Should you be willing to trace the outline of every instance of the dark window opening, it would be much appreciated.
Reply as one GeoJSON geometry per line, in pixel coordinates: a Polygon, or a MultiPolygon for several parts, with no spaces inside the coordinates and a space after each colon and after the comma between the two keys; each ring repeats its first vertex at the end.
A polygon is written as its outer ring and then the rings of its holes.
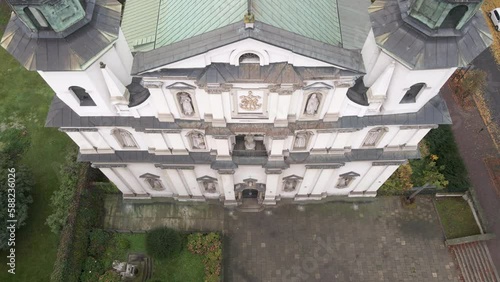
{"type": "Polygon", "coordinates": [[[417,96],[425,86],[425,83],[418,83],[413,85],[412,85],[408,91],[405,94],[400,103],[402,104],[405,103],[414,103],[416,102],[416,98],[417,96]]]}
{"type": "Polygon", "coordinates": [[[73,86],[69,87],[69,90],[72,91],[79,100],[80,102],[80,106],[96,106],[95,102],[92,100],[91,96],[87,93],[85,89],[77,86],[73,86]]]}
{"type": "Polygon", "coordinates": [[[468,10],[468,7],[465,5],[460,5],[451,9],[441,25],[441,28],[455,28],[464,16],[468,10]]]}
{"type": "Polygon", "coordinates": [[[239,59],[239,63],[260,63],[260,57],[257,55],[253,53],[246,53],[242,55],[241,55],[239,59]]]}
{"type": "Polygon", "coordinates": [[[43,30],[50,29],[50,26],[46,19],[39,9],[32,7],[25,7],[23,10],[35,27],[39,30],[43,30]]]}

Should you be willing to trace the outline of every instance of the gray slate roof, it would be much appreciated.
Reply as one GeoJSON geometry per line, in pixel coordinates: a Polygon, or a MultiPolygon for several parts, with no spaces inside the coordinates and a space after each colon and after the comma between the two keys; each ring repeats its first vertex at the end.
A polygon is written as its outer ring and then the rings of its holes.
{"type": "Polygon", "coordinates": [[[28,70],[55,71],[82,70],[86,68],[89,61],[111,44],[118,38],[120,19],[121,4],[113,0],[96,0],[95,6],[93,10],[92,18],[89,22],[72,33],[63,38],[38,38],[34,37],[22,21],[13,13],[1,40],[1,45],[28,70]]]}
{"type": "Polygon", "coordinates": [[[311,122],[299,121],[295,123],[290,123],[287,128],[274,128],[273,124],[228,124],[226,128],[212,127],[210,123],[202,121],[193,121],[177,120],[174,122],[161,122],[155,117],[140,117],[140,118],[116,116],[112,117],[108,116],[97,116],[81,117],[76,113],[55,95],[50,107],[45,126],[52,127],[79,128],[105,126],[116,126],[131,127],[137,130],[152,129],[204,128],[209,134],[216,135],[225,135],[230,134],[235,131],[241,131],[242,126],[251,131],[252,127],[256,127],[254,131],[266,131],[268,135],[291,135],[293,131],[306,128],[311,129],[359,128],[363,128],[368,126],[387,125],[418,125],[451,124],[452,122],[446,105],[443,99],[438,95],[432,99],[417,112],[415,113],[384,115],[368,116],[363,117],[351,116],[341,117],[337,122],[309,121],[311,122]]]}
{"type": "Polygon", "coordinates": [[[254,29],[245,29],[243,22],[236,23],[199,35],[150,51],[137,53],[134,58],[132,73],[138,74],[175,62],[210,51],[211,50],[248,38],[252,38],[293,52],[308,57],[312,58],[359,73],[364,73],[364,65],[359,50],[349,50],[333,45],[328,44],[315,40],[256,21],[254,29]]]}
{"type": "Polygon", "coordinates": [[[243,158],[247,161],[241,164],[242,158],[233,159],[233,161],[216,161],[214,156],[209,153],[189,153],[189,155],[155,155],[145,151],[117,151],[113,154],[80,154],[77,160],[81,162],[104,163],[149,163],[178,165],[199,164],[211,164],[213,169],[233,169],[238,167],[238,165],[260,165],[267,168],[285,168],[292,164],[316,164],[339,163],[357,161],[387,161],[402,160],[420,158],[419,151],[385,151],[382,149],[357,149],[344,154],[323,154],[319,155],[306,153],[290,153],[290,156],[283,162],[268,164],[267,159],[259,158],[243,158]]]}
{"type": "Polygon", "coordinates": [[[430,32],[438,32],[432,36],[426,35],[427,31],[423,24],[407,15],[407,11],[401,9],[408,9],[409,0],[377,0],[370,6],[369,11],[374,35],[378,45],[390,55],[402,63],[413,69],[430,69],[460,67],[466,66],[492,43],[492,38],[480,9],[464,28],[460,31],[454,30],[459,36],[451,34],[447,37],[443,30],[443,36],[439,35],[440,30],[430,32]]]}

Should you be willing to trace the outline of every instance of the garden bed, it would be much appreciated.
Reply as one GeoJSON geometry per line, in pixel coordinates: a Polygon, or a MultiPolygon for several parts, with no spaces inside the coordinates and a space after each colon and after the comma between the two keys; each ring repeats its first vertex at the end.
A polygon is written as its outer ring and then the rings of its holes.
{"type": "Polygon", "coordinates": [[[436,206],[445,234],[446,239],[451,239],[465,237],[480,234],[480,230],[468,203],[461,197],[445,197],[436,199],[436,206]]]}
{"type": "MultiPolygon", "coordinates": [[[[189,234],[182,234],[182,247],[180,252],[172,257],[163,259],[151,257],[147,250],[146,243],[147,237],[147,233],[111,233],[95,229],[90,237],[89,256],[96,257],[97,265],[96,269],[90,269],[91,265],[86,268],[83,272],[94,271],[101,273],[95,276],[88,276],[88,280],[81,281],[98,281],[105,271],[111,270],[112,262],[116,260],[123,262],[127,261],[128,254],[133,253],[144,254],[151,258],[153,263],[152,276],[148,281],[157,282],[157,281],[168,282],[201,281],[220,281],[218,275],[215,279],[209,280],[206,274],[207,254],[195,253],[189,242],[196,242],[192,239],[188,240],[189,234]]],[[[198,238],[207,238],[212,235],[220,244],[219,234],[211,233],[207,235],[199,233],[194,233],[190,236],[198,236],[198,238]]],[[[139,277],[129,281],[140,281],[139,277]]],[[[219,243],[218,245],[217,251],[221,252],[219,243]]],[[[219,262],[218,268],[222,267],[219,262]]]]}

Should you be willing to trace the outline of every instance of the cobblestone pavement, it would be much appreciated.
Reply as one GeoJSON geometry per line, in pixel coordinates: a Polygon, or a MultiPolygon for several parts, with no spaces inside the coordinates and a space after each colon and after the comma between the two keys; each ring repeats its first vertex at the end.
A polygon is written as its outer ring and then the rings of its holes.
{"type": "Polygon", "coordinates": [[[285,281],[289,282],[300,281],[459,281],[456,265],[444,244],[444,237],[431,198],[419,198],[415,208],[403,208],[398,197],[381,197],[370,203],[361,204],[345,203],[330,203],[300,206],[294,205],[281,206],[267,212],[255,213],[246,213],[226,211],[224,227],[224,277],[225,281],[249,282],[254,281],[285,281]]]}

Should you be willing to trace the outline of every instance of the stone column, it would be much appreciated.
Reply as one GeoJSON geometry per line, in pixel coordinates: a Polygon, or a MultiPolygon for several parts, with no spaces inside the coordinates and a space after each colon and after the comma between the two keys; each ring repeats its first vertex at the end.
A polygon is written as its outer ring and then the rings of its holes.
{"type": "Polygon", "coordinates": [[[92,166],[96,168],[99,168],[104,175],[122,192],[124,198],[133,197],[135,193],[133,189],[131,189],[128,185],[114,170],[112,165],[105,165],[93,164],[92,166]]]}
{"type": "Polygon", "coordinates": [[[335,83],[336,87],[333,93],[333,97],[329,105],[326,113],[323,120],[327,122],[333,121],[337,121],[339,119],[339,115],[342,108],[341,107],[346,97],[346,95],[348,88],[352,86],[352,82],[346,81],[348,82],[339,82],[335,83]]]}
{"type": "Polygon", "coordinates": [[[145,190],[143,186],[139,181],[126,166],[122,167],[117,167],[112,169],[124,180],[134,192],[134,193],[138,195],[135,197],[139,197],[150,198],[150,197],[149,193],[145,190]]]}
{"type": "Polygon", "coordinates": [[[326,154],[327,152],[331,147],[333,136],[333,131],[327,130],[319,130],[318,129],[316,139],[315,137],[315,142],[311,151],[311,154],[326,154]]]}
{"type": "Polygon", "coordinates": [[[350,131],[344,131],[340,130],[342,131],[337,131],[337,132],[334,138],[334,141],[331,147],[330,153],[337,153],[342,154],[346,151],[345,147],[350,147],[348,142],[352,136],[352,132],[350,131]]]}
{"type": "Polygon", "coordinates": [[[277,127],[284,127],[288,126],[288,113],[291,101],[291,96],[292,92],[282,92],[278,97],[278,104],[276,114],[276,118],[274,122],[274,126],[277,127]]]}
{"type": "Polygon", "coordinates": [[[184,142],[181,136],[181,132],[182,131],[179,130],[175,131],[163,131],[163,135],[165,138],[172,151],[172,154],[177,155],[185,155],[189,154],[187,150],[184,142]]]}
{"type": "Polygon", "coordinates": [[[381,174],[385,167],[381,166],[373,166],[363,175],[361,179],[357,184],[354,189],[350,192],[349,197],[363,197],[365,192],[375,180],[381,174]]]}
{"type": "Polygon", "coordinates": [[[176,167],[158,166],[163,169],[167,177],[176,191],[177,195],[179,201],[187,201],[191,199],[191,195],[189,190],[185,187],[185,184],[181,177],[177,168],[176,167]]]}
{"type": "Polygon", "coordinates": [[[281,171],[266,171],[267,176],[266,179],[266,187],[265,198],[263,204],[268,205],[276,205],[276,197],[280,188],[280,183],[281,171]]]}
{"type": "Polygon", "coordinates": [[[94,154],[96,153],[96,149],[85,137],[85,136],[80,133],[78,129],[74,130],[64,129],[60,129],[60,131],[64,132],[79,146],[80,152],[80,153],[85,154],[94,154]]]}
{"type": "Polygon", "coordinates": [[[194,167],[189,167],[183,168],[179,167],[178,172],[186,186],[189,190],[193,200],[202,201],[206,200],[205,199],[200,189],[199,184],[196,179],[198,179],[197,178],[195,174],[194,167]]]}
{"type": "Polygon", "coordinates": [[[330,181],[332,177],[335,173],[334,173],[336,168],[340,167],[340,165],[336,166],[332,167],[326,165],[324,169],[322,169],[315,186],[311,193],[310,198],[310,199],[319,200],[325,197],[326,197],[328,187],[336,184],[330,181]]]}
{"type": "Polygon", "coordinates": [[[222,93],[209,93],[208,97],[209,97],[210,106],[211,112],[210,114],[205,114],[207,121],[210,121],[214,127],[225,127],[226,125],[226,121],[224,113],[225,113],[224,110],[222,97],[222,93]]]}
{"type": "Polygon", "coordinates": [[[283,161],[283,149],[284,151],[285,141],[286,137],[269,137],[273,139],[272,140],[271,144],[271,148],[267,148],[268,152],[270,149],[270,152],[269,161],[283,161]]]}
{"type": "Polygon", "coordinates": [[[84,131],[80,130],[81,134],[97,149],[97,153],[102,154],[110,154],[114,153],[114,151],[101,134],[97,129],[89,129],[84,131]]]}
{"type": "Polygon", "coordinates": [[[402,126],[395,136],[393,138],[389,143],[386,148],[386,150],[400,150],[402,146],[406,144],[410,139],[417,131],[418,130],[414,128],[416,127],[410,127],[402,126]]]}
{"type": "Polygon", "coordinates": [[[225,197],[224,204],[226,206],[236,206],[237,204],[235,196],[234,187],[234,170],[219,170],[218,172],[222,183],[221,184],[222,189],[223,187],[224,195],[224,199],[225,197]]]}
{"type": "Polygon", "coordinates": [[[309,200],[309,197],[314,188],[318,178],[321,172],[321,168],[317,168],[316,166],[312,166],[306,165],[306,170],[303,181],[301,183],[298,192],[295,197],[295,201],[300,201],[309,200]]]}
{"type": "Polygon", "coordinates": [[[418,144],[427,134],[432,128],[437,128],[437,126],[421,126],[414,135],[410,138],[408,142],[406,142],[405,149],[416,149],[418,148],[418,144]]]}
{"type": "Polygon", "coordinates": [[[232,160],[230,152],[231,151],[229,137],[227,136],[213,136],[215,143],[215,149],[217,150],[217,154],[216,159],[219,160],[232,160]]]}
{"type": "Polygon", "coordinates": [[[160,121],[165,122],[174,122],[174,117],[172,114],[167,102],[165,93],[163,91],[163,83],[159,81],[152,81],[144,80],[144,87],[148,88],[150,92],[152,101],[153,102],[152,106],[156,108],[157,112],[157,116],[160,121]]]}
{"type": "Polygon", "coordinates": [[[148,143],[148,151],[157,155],[170,155],[172,154],[169,148],[167,143],[164,138],[161,130],[148,130],[144,132],[148,143]]]}

